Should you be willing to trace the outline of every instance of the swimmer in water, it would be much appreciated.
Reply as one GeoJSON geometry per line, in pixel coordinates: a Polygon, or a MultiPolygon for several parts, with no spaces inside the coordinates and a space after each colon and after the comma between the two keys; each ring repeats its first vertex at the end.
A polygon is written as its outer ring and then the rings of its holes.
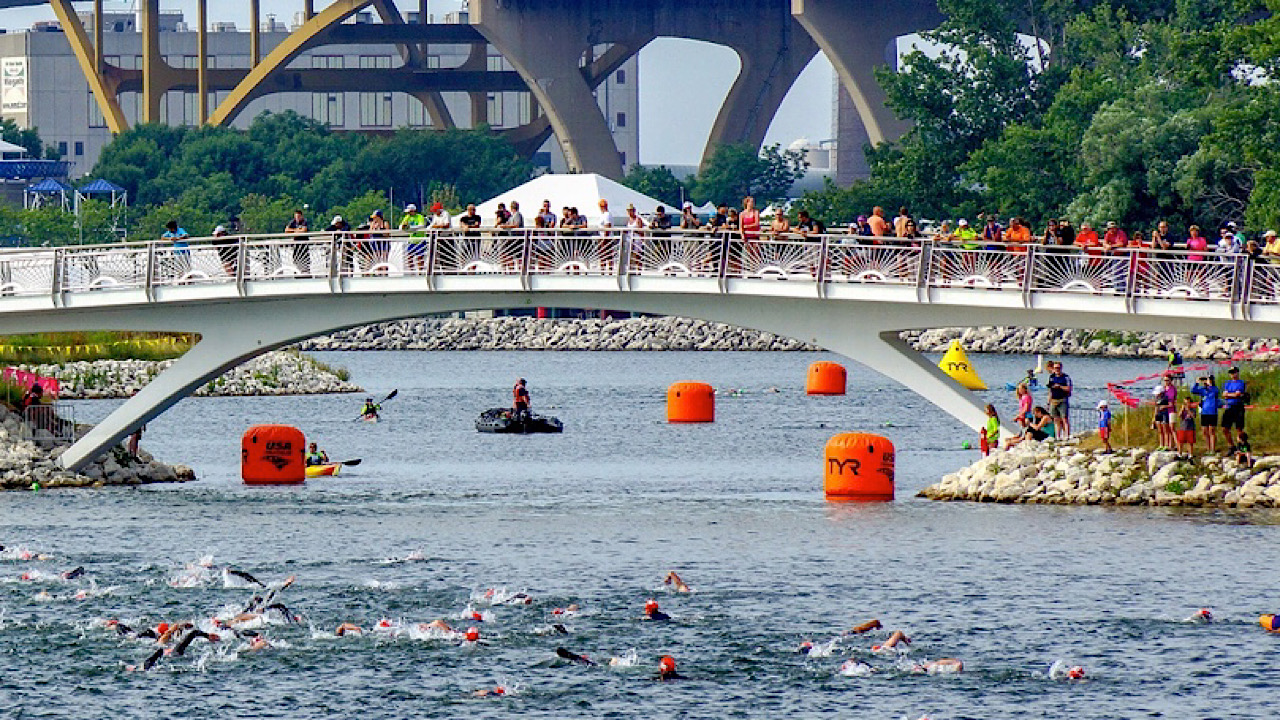
{"type": "Polygon", "coordinates": [[[672,585],[676,592],[685,593],[691,592],[689,586],[679,577],[675,571],[670,571],[664,580],[664,585],[672,585]]]}
{"type": "Polygon", "coordinates": [[[662,657],[659,664],[659,672],[655,679],[662,682],[676,680],[685,679],[685,676],[679,674],[676,669],[676,660],[670,655],[662,657]]]}
{"type": "Polygon", "coordinates": [[[455,631],[449,624],[442,619],[438,619],[427,623],[422,623],[417,626],[420,631],[435,630],[447,633],[454,633],[455,631]]]}
{"type": "Polygon", "coordinates": [[[349,634],[352,635],[362,635],[363,631],[361,627],[352,623],[347,622],[343,622],[335,628],[334,635],[337,637],[342,637],[349,634]]]}
{"type": "Polygon", "coordinates": [[[85,569],[82,565],[72,570],[61,573],[62,580],[74,580],[84,575],[85,569]]]}
{"type": "Polygon", "coordinates": [[[935,674],[946,674],[959,673],[963,671],[963,662],[954,658],[942,658],[938,660],[927,662],[913,666],[913,671],[918,673],[935,674]]]}
{"type": "Polygon", "coordinates": [[[873,630],[882,628],[882,626],[878,619],[873,619],[869,621],[854,627],[848,632],[851,634],[864,634],[873,630]]]}
{"type": "Polygon", "coordinates": [[[574,653],[563,647],[557,647],[556,653],[559,657],[579,664],[588,665],[595,665],[595,663],[589,659],[588,655],[574,653]]]}
{"type": "Polygon", "coordinates": [[[872,666],[862,661],[850,658],[843,663],[838,670],[839,674],[852,677],[864,676],[872,674],[875,670],[872,666]]]}
{"type": "Polygon", "coordinates": [[[670,616],[659,609],[659,605],[656,600],[651,599],[646,602],[644,610],[647,619],[654,621],[658,621],[663,622],[672,620],[670,616]]]}
{"type": "Polygon", "coordinates": [[[224,568],[224,573],[227,575],[238,577],[246,581],[265,588],[267,586],[250,574],[246,572],[228,567],[224,568]]]}
{"type": "Polygon", "coordinates": [[[507,690],[503,685],[498,685],[491,689],[482,689],[476,690],[473,694],[474,697],[503,696],[507,694],[507,690]]]}
{"type": "Polygon", "coordinates": [[[905,635],[902,631],[894,631],[884,643],[872,646],[872,652],[880,652],[890,650],[896,648],[901,644],[910,645],[911,641],[905,635]]]}
{"type": "Polygon", "coordinates": [[[198,638],[203,638],[212,643],[221,641],[221,636],[213,633],[208,633],[199,629],[193,629],[172,649],[172,655],[177,656],[183,656],[186,650],[193,641],[198,638]]]}
{"type": "Polygon", "coordinates": [[[564,608],[556,608],[552,610],[552,614],[560,616],[569,615],[579,612],[580,608],[579,604],[571,604],[564,608]]]}
{"type": "Polygon", "coordinates": [[[1211,610],[1202,608],[1185,620],[1187,622],[1207,624],[1213,622],[1213,616],[1211,610]]]}

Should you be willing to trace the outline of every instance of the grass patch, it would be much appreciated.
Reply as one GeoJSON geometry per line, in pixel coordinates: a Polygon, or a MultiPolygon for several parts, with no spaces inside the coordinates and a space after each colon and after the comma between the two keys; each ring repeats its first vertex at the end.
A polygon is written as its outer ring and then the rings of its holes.
{"type": "MultiPolygon", "coordinates": [[[[1254,455],[1269,454],[1280,454],[1280,413],[1259,409],[1280,405],[1280,366],[1270,364],[1254,366],[1241,364],[1241,377],[1246,383],[1251,397],[1249,405],[1255,408],[1247,411],[1245,423],[1254,455]]],[[[1155,381],[1146,384],[1133,386],[1129,391],[1143,400],[1143,405],[1135,409],[1124,408],[1118,401],[1113,401],[1113,417],[1111,443],[1116,448],[1144,448],[1153,451],[1157,446],[1157,434],[1151,427],[1155,406],[1147,401],[1155,381]]],[[[1095,432],[1082,438],[1080,448],[1085,449],[1101,449],[1102,445],[1095,432]]],[[[1190,397],[1189,388],[1200,374],[1187,372],[1187,384],[1179,389],[1178,408],[1185,397],[1190,397]]],[[[1227,380],[1227,366],[1215,366],[1213,375],[1220,390],[1227,380]]],[[[1205,444],[1197,422],[1195,452],[1199,454],[1205,452],[1205,444]]],[[[1227,448],[1219,426],[1217,451],[1220,455],[1227,448]]]]}
{"type": "Polygon", "coordinates": [[[331,365],[310,356],[305,355],[295,349],[289,349],[287,351],[303,359],[317,370],[328,373],[337,377],[340,381],[347,382],[350,378],[350,373],[348,369],[344,367],[331,365]]]}
{"type": "Polygon", "coordinates": [[[180,357],[199,340],[197,335],[173,333],[94,331],[90,332],[53,333],[0,336],[0,362],[7,365],[26,364],[64,364],[70,362],[108,359],[165,360],[180,357]]]}
{"type": "Polygon", "coordinates": [[[1094,340],[1098,340],[1109,346],[1132,346],[1140,344],[1143,339],[1139,333],[1105,330],[1099,330],[1086,334],[1083,344],[1087,345],[1094,340]]]}

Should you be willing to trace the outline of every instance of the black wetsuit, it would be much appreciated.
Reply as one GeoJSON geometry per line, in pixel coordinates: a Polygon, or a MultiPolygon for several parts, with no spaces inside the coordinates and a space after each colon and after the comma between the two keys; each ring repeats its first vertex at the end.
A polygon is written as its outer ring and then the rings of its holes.
{"type": "Polygon", "coordinates": [[[672,620],[670,616],[660,610],[655,609],[646,613],[649,620],[658,621],[667,621],[672,620]]]}
{"type": "Polygon", "coordinates": [[[578,663],[588,665],[594,665],[596,664],[584,655],[575,654],[563,647],[558,647],[556,650],[556,654],[560,657],[578,663]]]}

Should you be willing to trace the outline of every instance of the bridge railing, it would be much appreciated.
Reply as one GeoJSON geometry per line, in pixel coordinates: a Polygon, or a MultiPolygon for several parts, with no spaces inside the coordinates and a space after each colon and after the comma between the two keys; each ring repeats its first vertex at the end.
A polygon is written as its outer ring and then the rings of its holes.
{"type": "Polygon", "coordinates": [[[1265,305],[1280,305],[1280,266],[1244,255],[1122,247],[1109,252],[1054,246],[991,246],[976,240],[966,244],[930,238],[906,239],[861,237],[836,233],[804,236],[797,234],[745,236],[737,231],[663,230],[620,228],[431,230],[423,228],[405,231],[357,231],[190,239],[182,243],[161,241],[112,245],[0,251],[0,297],[101,292],[180,286],[297,279],[341,279],[386,276],[463,276],[468,275],[670,277],[800,281],[824,285],[913,286],[928,290],[974,289],[1207,301],[1265,305]]]}

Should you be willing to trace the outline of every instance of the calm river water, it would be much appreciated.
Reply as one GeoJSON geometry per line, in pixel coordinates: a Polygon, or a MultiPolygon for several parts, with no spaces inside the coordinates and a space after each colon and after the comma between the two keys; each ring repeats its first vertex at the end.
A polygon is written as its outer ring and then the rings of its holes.
{"type": "MultiPolygon", "coordinates": [[[[912,497],[918,489],[977,457],[959,448],[973,434],[889,381],[853,365],[847,398],[808,398],[801,392],[806,367],[822,353],[516,353],[322,353],[379,397],[398,387],[380,425],[352,422],[359,396],[186,400],[152,424],[143,444],[165,459],[192,464],[201,479],[193,484],[138,489],[0,494],[0,651],[0,716],[11,718],[633,717],[1068,718],[1260,718],[1280,711],[1274,677],[1279,637],[1268,636],[1254,623],[1259,613],[1280,611],[1275,585],[1280,530],[1272,513],[937,504],[912,497]],[[303,622],[286,626],[274,612],[262,632],[273,647],[249,653],[243,640],[193,644],[185,656],[164,658],[150,673],[125,671],[155,650],[151,642],[121,637],[104,622],[114,618],[135,626],[204,618],[241,607],[254,591],[217,571],[229,565],[271,583],[298,576],[278,597],[303,622]],[[250,424],[295,423],[336,458],[364,457],[362,466],[299,488],[245,488],[238,479],[239,437],[250,424]],[[898,502],[864,506],[828,505],[821,495],[822,447],[832,433],[881,431],[898,445],[898,502]],[[536,409],[560,416],[568,428],[563,436],[480,436],[471,425],[478,411],[507,403],[511,383],[526,375],[536,409]],[[663,423],[665,387],[686,378],[745,391],[719,400],[714,425],[673,427],[663,423]],[[879,618],[886,630],[837,640],[830,653],[798,654],[803,640],[822,645],[869,618],[879,618]],[[481,631],[482,645],[416,629],[436,618],[481,631]],[[911,665],[942,657],[961,658],[966,672],[945,676],[912,673],[911,665]],[[914,641],[902,659],[869,653],[894,628],[914,641]],[[1087,668],[1084,682],[1056,681],[1047,671],[1056,660],[1087,668]],[[676,656],[684,681],[652,682],[659,657],[676,656]],[[489,605],[489,589],[530,594],[531,605],[489,605]],[[392,627],[355,637],[331,637],[341,621],[370,628],[382,621],[392,627]],[[674,618],[666,624],[639,620],[650,597],[674,618]],[[694,588],[688,595],[669,592],[661,580],[673,568],[694,588]],[[837,671],[852,656],[876,668],[869,676],[847,677],[837,671]],[[603,664],[576,666],[555,657],[559,645],[603,664]],[[1182,621],[1202,606],[1214,610],[1210,626],[1182,621]],[[512,691],[504,697],[473,697],[474,691],[502,684],[512,691]],[[50,554],[49,559],[21,559],[17,545],[50,554]],[[78,565],[87,573],[68,582],[55,575],[78,565]],[[211,554],[214,570],[188,567],[211,554]],[[574,602],[577,614],[554,614],[574,602]]],[[[1101,397],[1103,384],[1151,371],[1152,363],[1067,359],[1083,403],[1101,397]]],[[[1016,378],[1034,362],[1026,357],[979,357],[976,368],[993,386],[1016,378]]],[[[78,418],[96,422],[116,403],[84,402],[78,418]]],[[[1011,392],[989,394],[1011,412],[1011,392]]]]}

